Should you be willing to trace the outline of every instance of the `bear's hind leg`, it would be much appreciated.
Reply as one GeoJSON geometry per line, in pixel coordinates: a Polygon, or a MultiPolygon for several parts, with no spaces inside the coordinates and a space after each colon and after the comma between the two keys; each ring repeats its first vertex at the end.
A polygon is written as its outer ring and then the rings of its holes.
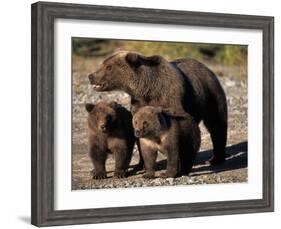
{"type": "Polygon", "coordinates": [[[180,152],[179,157],[180,160],[179,173],[180,176],[188,176],[192,169],[194,162],[196,154],[196,153],[194,150],[194,146],[191,145],[191,146],[187,143],[183,143],[180,148],[180,152]]]}
{"type": "Polygon", "coordinates": [[[227,118],[222,118],[218,117],[219,115],[214,116],[210,116],[206,119],[204,119],[204,123],[210,133],[213,144],[213,157],[208,161],[213,165],[222,164],[225,160],[225,150],[227,139],[227,118]]]}

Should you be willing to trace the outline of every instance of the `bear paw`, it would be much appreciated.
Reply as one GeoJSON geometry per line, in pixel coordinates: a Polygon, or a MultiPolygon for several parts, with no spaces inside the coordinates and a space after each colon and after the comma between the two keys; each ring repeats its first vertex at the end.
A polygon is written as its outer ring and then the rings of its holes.
{"type": "Polygon", "coordinates": [[[215,156],[211,158],[207,163],[214,166],[219,165],[225,162],[225,157],[215,157],[215,156]]]}
{"type": "Polygon", "coordinates": [[[170,178],[174,178],[178,175],[177,174],[171,173],[161,173],[160,176],[160,178],[165,178],[163,179],[170,178]]]}
{"type": "Polygon", "coordinates": [[[105,179],[107,176],[106,177],[106,172],[102,171],[103,172],[97,172],[93,171],[92,174],[92,178],[97,180],[101,179],[105,179]]]}
{"type": "Polygon", "coordinates": [[[116,173],[115,171],[113,177],[116,178],[125,178],[125,174],[126,176],[125,171],[117,171],[116,173]]]}
{"type": "Polygon", "coordinates": [[[147,179],[151,179],[155,178],[154,174],[152,173],[145,173],[142,177],[147,179]]]}

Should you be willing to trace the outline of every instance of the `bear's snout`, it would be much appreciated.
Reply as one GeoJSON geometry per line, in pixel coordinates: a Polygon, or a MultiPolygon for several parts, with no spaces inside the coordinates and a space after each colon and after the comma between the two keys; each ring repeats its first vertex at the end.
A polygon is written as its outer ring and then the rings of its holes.
{"type": "Polygon", "coordinates": [[[106,132],[107,128],[108,127],[104,124],[100,126],[100,129],[103,131],[101,132],[106,132]]]}
{"type": "Polygon", "coordinates": [[[135,135],[136,137],[140,137],[141,133],[141,131],[137,129],[135,131],[135,135]]]}
{"type": "Polygon", "coordinates": [[[88,78],[94,90],[99,91],[103,91],[107,89],[108,87],[107,83],[105,82],[104,81],[103,76],[100,74],[96,72],[92,73],[91,72],[88,76],[88,78]]]}

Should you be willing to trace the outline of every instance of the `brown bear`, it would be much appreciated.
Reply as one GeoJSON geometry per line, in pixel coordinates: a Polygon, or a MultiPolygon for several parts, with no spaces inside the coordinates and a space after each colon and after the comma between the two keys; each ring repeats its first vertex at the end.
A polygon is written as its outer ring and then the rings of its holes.
{"type": "Polygon", "coordinates": [[[114,177],[119,178],[125,177],[127,169],[131,160],[133,148],[135,143],[134,131],[132,124],[132,114],[125,108],[115,102],[108,103],[102,102],[94,104],[89,103],[85,105],[88,115],[88,133],[89,153],[94,166],[93,175],[93,179],[101,179],[106,178],[106,170],[105,165],[108,153],[113,153],[115,158],[115,166],[114,177]]]}
{"type": "Polygon", "coordinates": [[[227,103],[225,94],[215,74],[203,64],[193,59],[185,58],[175,60],[170,62],[158,55],[147,57],[135,52],[119,51],[104,60],[103,62],[94,73],[89,74],[89,79],[95,91],[100,91],[121,90],[127,92],[131,97],[132,109],[133,113],[140,107],[147,105],[172,109],[176,113],[182,114],[184,112],[189,113],[198,123],[202,120],[210,133],[213,144],[213,149],[214,157],[209,161],[213,164],[222,163],[225,159],[225,149],[227,137],[227,103]]]}
{"type": "Polygon", "coordinates": [[[167,156],[167,164],[166,173],[160,175],[163,177],[175,177],[179,175],[188,175],[192,168],[195,156],[199,149],[201,140],[200,131],[198,125],[189,114],[186,113],[180,117],[175,116],[168,111],[158,107],[144,106],[135,113],[133,117],[133,125],[136,137],[140,138],[140,144],[146,172],[143,177],[146,178],[154,178],[154,173],[157,154],[157,150],[167,156]]]}

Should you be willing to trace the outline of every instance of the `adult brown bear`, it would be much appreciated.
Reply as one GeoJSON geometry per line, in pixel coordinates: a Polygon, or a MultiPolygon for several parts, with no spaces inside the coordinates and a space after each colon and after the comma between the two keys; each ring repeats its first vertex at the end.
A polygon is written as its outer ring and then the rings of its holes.
{"type": "Polygon", "coordinates": [[[175,115],[181,116],[184,112],[188,112],[198,123],[202,120],[209,131],[213,142],[213,151],[214,155],[210,161],[213,164],[222,163],[225,159],[225,149],[227,137],[227,104],[225,94],[215,74],[203,64],[193,59],[185,58],[175,60],[170,62],[158,55],[147,57],[135,52],[119,51],[104,60],[97,70],[88,76],[91,84],[96,91],[102,91],[121,90],[127,92],[131,97],[132,109],[133,113],[140,107],[147,105],[168,108],[173,111],[175,115]]]}

